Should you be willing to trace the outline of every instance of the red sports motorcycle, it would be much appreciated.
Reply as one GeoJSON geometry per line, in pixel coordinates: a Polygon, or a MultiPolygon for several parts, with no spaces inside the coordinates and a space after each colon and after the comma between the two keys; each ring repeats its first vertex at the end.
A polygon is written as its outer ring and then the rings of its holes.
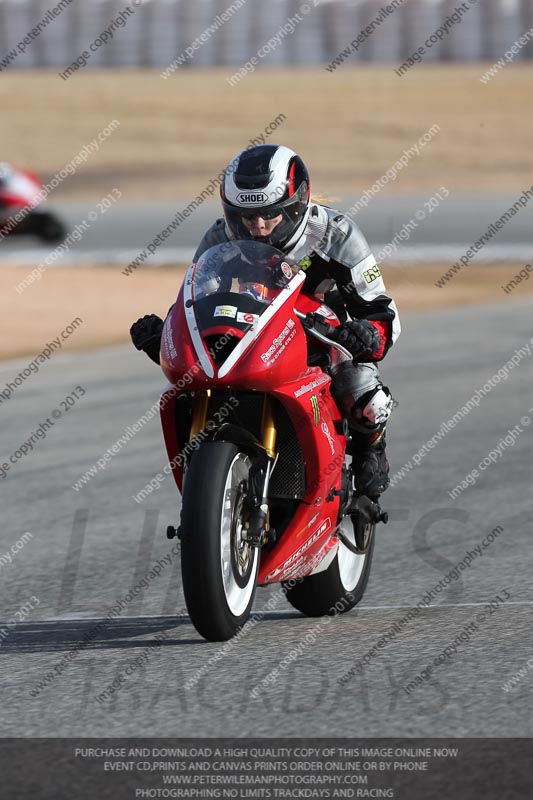
{"type": "Polygon", "coordinates": [[[48,243],[60,242],[65,238],[67,231],[64,225],[54,212],[48,210],[39,196],[42,189],[42,184],[36,175],[30,172],[16,169],[6,164],[0,164],[0,235],[4,237],[10,235],[30,235],[35,236],[48,243]]]}
{"type": "Polygon", "coordinates": [[[330,392],[331,377],[327,374],[332,346],[352,356],[327,336],[340,321],[327,307],[300,293],[306,274],[293,262],[271,246],[252,241],[222,243],[209,249],[189,269],[176,302],[164,325],[161,348],[161,365],[170,384],[161,396],[161,416],[166,447],[176,483],[183,497],[179,528],[169,527],[166,535],[180,537],[183,587],[188,611],[197,631],[210,642],[233,637],[248,619],[257,587],[282,582],[289,603],[308,616],[318,616],[351,610],[362,598],[369,576],[376,523],[387,517],[369,498],[354,496],[351,468],[346,462],[348,428],[330,392]]]}

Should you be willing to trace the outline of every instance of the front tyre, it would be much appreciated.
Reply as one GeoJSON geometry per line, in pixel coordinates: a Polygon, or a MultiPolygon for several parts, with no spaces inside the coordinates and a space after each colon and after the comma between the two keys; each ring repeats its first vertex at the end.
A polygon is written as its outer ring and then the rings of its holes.
{"type": "Polygon", "coordinates": [[[191,460],[184,482],[181,521],[181,560],[182,578],[186,605],[195,628],[207,641],[223,641],[232,638],[247,620],[253,603],[259,567],[259,548],[252,547],[243,541],[245,500],[251,461],[236,445],[226,442],[204,442],[191,460]]]}
{"type": "MultiPolygon", "coordinates": [[[[369,578],[374,546],[375,523],[367,523],[364,533],[369,542],[367,552],[363,555],[355,555],[340,541],[337,554],[331,564],[325,571],[306,577],[294,586],[287,584],[285,588],[287,598],[291,605],[307,616],[314,617],[344,613],[352,609],[362,598],[369,578]]],[[[347,515],[341,525],[341,530],[349,541],[354,545],[356,540],[352,518],[347,515]]],[[[362,526],[363,522],[355,522],[362,526]]]]}

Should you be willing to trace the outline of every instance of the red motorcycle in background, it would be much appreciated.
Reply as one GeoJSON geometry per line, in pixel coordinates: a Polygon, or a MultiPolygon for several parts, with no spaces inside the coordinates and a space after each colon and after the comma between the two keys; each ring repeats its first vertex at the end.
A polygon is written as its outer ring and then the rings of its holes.
{"type": "Polygon", "coordinates": [[[39,196],[43,185],[36,175],[27,171],[17,169],[3,162],[0,166],[0,234],[2,238],[9,235],[33,235],[48,243],[54,243],[62,241],[67,233],[66,228],[56,214],[47,209],[39,196]]]}
{"type": "Polygon", "coordinates": [[[226,242],[209,249],[189,268],[176,302],[164,325],[161,348],[161,365],[170,384],[161,396],[161,416],[166,447],[176,483],[182,495],[180,528],[169,527],[167,535],[180,537],[183,587],[187,609],[198,632],[210,642],[233,637],[248,619],[257,587],[282,582],[289,603],[308,616],[319,616],[348,611],[361,600],[369,577],[376,523],[388,518],[369,498],[354,496],[351,468],[345,462],[348,428],[330,392],[331,379],[327,372],[332,346],[351,359],[350,353],[327,337],[340,321],[327,307],[300,293],[306,274],[275,248],[254,241],[226,242]]]}

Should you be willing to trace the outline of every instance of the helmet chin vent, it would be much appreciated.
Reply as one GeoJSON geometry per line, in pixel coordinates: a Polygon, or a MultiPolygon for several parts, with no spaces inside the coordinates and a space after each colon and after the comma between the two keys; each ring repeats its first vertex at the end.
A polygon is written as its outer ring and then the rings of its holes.
{"type": "Polygon", "coordinates": [[[249,176],[240,174],[240,175],[236,177],[235,184],[240,189],[261,189],[266,187],[272,180],[273,174],[271,172],[263,175],[257,175],[249,176]]]}

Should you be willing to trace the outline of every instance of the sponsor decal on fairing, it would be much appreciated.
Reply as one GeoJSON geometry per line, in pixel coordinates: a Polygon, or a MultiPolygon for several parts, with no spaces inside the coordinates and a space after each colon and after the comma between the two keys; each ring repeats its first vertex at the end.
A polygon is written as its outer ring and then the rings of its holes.
{"type": "Polygon", "coordinates": [[[294,392],[294,396],[298,398],[302,395],[316,388],[329,380],[327,375],[324,374],[307,384],[303,385],[297,390],[294,392]]]}
{"type": "Polygon", "coordinates": [[[276,360],[296,333],[295,322],[292,318],[289,318],[286,325],[279,335],[273,339],[272,344],[268,350],[261,354],[261,359],[265,364],[270,362],[276,360]]]}
{"type": "Polygon", "coordinates": [[[292,270],[290,266],[287,262],[283,261],[280,266],[282,272],[285,277],[289,280],[291,279],[293,274],[292,270]]]}
{"type": "Polygon", "coordinates": [[[287,571],[290,570],[291,572],[302,565],[305,560],[304,554],[320,537],[328,528],[332,524],[329,516],[320,526],[316,532],[296,551],[279,567],[274,570],[273,572],[266,576],[266,580],[271,580],[283,573],[284,578],[288,577],[287,571]]]}
{"type": "Polygon", "coordinates": [[[323,421],[321,427],[321,428],[327,439],[330,446],[331,452],[333,456],[335,453],[335,443],[334,439],[326,422],[327,421],[323,421]]]}
{"type": "Polygon", "coordinates": [[[236,321],[242,323],[251,324],[255,324],[259,318],[259,315],[251,313],[245,312],[238,312],[237,314],[236,321]]]}
{"type": "Polygon", "coordinates": [[[318,426],[321,417],[318,398],[314,393],[310,398],[310,401],[313,413],[313,417],[314,427],[318,426]]]}
{"type": "Polygon", "coordinates": [[[216,307],[213,316],[230,317],[235,318],[237,311],[237,307],[229,305],[222,305],[216,307]]]}
{"type": "Polygon", "coordinates": [[[302,534],[306,532],[314,523],[317,519],[319,515],[318,511],[305,526],[295,535],[295,539],[299,538],[302,534]]]}
{"type": "Polygon", "coordinates": [[[166,348],[172,359],[177,358],[177,353],[174,345],[173,338],[173,330],[169,321],[164,328],[164,341],[166,348]]]}

